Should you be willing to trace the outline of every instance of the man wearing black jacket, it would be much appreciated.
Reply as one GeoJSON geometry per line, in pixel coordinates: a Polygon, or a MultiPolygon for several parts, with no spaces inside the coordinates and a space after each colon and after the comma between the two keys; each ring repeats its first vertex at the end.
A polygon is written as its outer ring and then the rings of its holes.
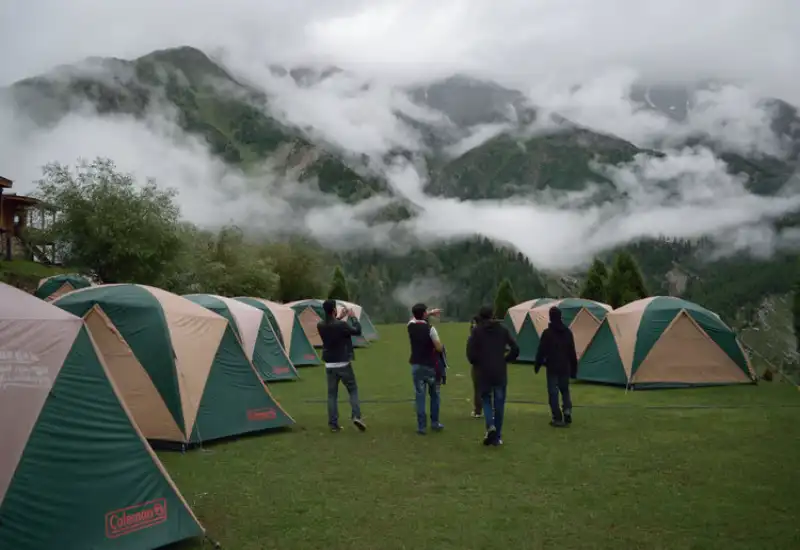
{"type": "Polygon", "coordinates": [[[361,326],[353,312],[345,307],[337,319],[336,312],[336,301],[328,299],[323,304],[325,319],[320,321],[317,326],[319,334],[323,344],[322,358],[325,363],[327,384],[328,406],[328,422],[332,431],[337,432],[341,430],[338,420],[338,387],[340,380],[348,391],[351,409],[351,420],[360,431],[366,431],[366,426],[361,417],[360,404],[356,379],[351,362],[353,358],[352,336],[361,335],[362,331],[361,326]],[[345,317],[349,318],[350,323],[343,321],[345,317]]]}
{"type": "Polygon", "coordinates": [[[519,348],[514,338],[503,324],[492,319],[492,308],[485,306],[480,309],[477,323],[467,341],[467,357],[470,363],[475,366],[485,419],[486,431],[483,441],[484,445],[503,445],[502,434],[507,383],[507,363],[515,360],[519,354],[519,348]]]}
{"type": "Polygon", "coordinates": [[[537,374],[543,365],[547,370],[547,383],[549,403],[552,417],[551,425],[555,427],[565,427],[572,423],[572,405],[569,387],[570,378],[577,376],[577,356],[572,331],[563,323],[561,310],[557,307],[552,307],[549,311],[549,326],[542,332],[535,362],[535,370],[537,374]],[[559,406],[559,391],[563,405],[563,411],[559,406]]]}

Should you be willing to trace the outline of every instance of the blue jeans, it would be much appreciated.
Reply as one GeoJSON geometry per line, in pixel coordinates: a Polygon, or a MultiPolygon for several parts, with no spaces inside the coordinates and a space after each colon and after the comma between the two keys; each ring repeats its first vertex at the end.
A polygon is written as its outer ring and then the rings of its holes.
{"type": "Polygon", "coordinates": [[[348,391],[351,410],[351,419],[361,418],[361,413],[356,378],[351,364],[344,367],[332,368],[326,368],[328,407],[328,421],[330,426],[338,426],[338,387],[340,381],[348,391]]]}
{"type": "Polygon", "coordinates": [[[417,416],[418,428],[421,431],[425,429],[427,424],[426,407],[426,386],[430,401],[430,411],[431,425],[435,426],[439,424],[439,414],[440,404],[439,385],[436,381],[436,376],[434,368],[422,365],[413,364],[412,366],[412,376],[415,392],[415,404],[417,416]]]}
{"type": "Polygon", "coordinates": [[[506,398],[506,385],[498,385],[485,388],[481,394],[487,432],[493,426],[496,430],[497,437],[501,439],[504,416],[504,410],[506,398]]]}
{"type": "Polygon", "coordinates": [[[551,411],[552,419],[559,422],[564,420],[564,415],[571,415],[572,404],[569,387],[570,374],[551,373],[548,369],[547,374],[547,385],[549,404],[551,411]],[[563,415],[561,407],[559,409],[559,393],[560,393],[563,406],[563,415]]]}

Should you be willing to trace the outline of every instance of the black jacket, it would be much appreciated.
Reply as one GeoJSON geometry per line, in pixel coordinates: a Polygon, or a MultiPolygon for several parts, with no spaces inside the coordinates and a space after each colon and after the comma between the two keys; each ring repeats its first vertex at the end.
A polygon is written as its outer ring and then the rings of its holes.
{"type": "Polygon", "coordinates": [[[507,383],[507,363],[515,360],[519,354],[519,348],[514,338],[505,326],[499,322],[492,320],[485,320],[478,323],[472,331],[467,342],[467,357],[469,361],[476,369],[479,386],[482,390],[490,386],[503,385],[507,383]]]}
{"type": "Polygon", "coordinates": [[[575,379],[577,372],[577,356],[572,332],[559,318],[555,321],[551,318],[550,324],[542,333],[535,360],[536,372],[543,366],[547,368],[548,372],[560,375],[568,375],[575,379]]]}
{"type": "Polygon", "coordinates": [[[342,320],[332,319],[334,320],[322,320],[316,325],[323,344],[322,360],[326,363],[332,363],[347,362],[354,359],[352,340],[352,336],[357,336],[362,334],[362,329],[360,324],[356,319],[352,319],[349,323],[342,320]]]}

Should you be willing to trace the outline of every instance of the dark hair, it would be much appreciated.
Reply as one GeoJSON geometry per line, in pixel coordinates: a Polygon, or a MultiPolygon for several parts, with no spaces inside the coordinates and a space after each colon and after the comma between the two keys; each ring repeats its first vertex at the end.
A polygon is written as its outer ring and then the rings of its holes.
{"type": "Polygon", "coordinates": [[[482,306],[479,311],[478,315],[478,319],[485,320],[491,320],[493,317],[493,309],[489,306],[482,306]]]}
{"type": "Polygon", "coordinates": [[[333,317],[336,311],[336,301],[332,299],[329,299],[324,301],[322,306],[327,318],[333,317]]]}
{"type": "Polygon", "coordinates": [[[420,303],[416,303],[418,304],[413,305],[411,309],[413,317],[418,320],[422,320],[427,309],[427,305],[420,303]]]}

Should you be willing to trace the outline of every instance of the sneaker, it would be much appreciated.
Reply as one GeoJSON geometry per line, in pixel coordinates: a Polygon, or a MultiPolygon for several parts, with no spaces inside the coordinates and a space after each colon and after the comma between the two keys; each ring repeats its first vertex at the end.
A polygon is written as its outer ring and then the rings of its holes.
{"type": "Polygon", "coordinates": [[[565,414],[564,417],[564,423],[568,425],[572,423],[572,415],[570,414],[565,414]]]}
{"type": "Polygon", "coordinates": [[[341,426],[337,425],[330,425],[330,428],[331,432],[339,432],[342,430],[341,426]]]}
{"type": "Polygon", "coordinates": [[[352,421],[355,426],[362,432],[366,431],[366,425],[362,419],[360,418],[354,418],[352,421]]]}
{"type": "Polygon", "coordinates": [[[482,412],[478,412],[472,411],[471,413],[471,417],[474,418],[479,419],[483,417],[483,416],[482,412]]]}
{"type": "Polygon", "coordinates": [[[442,423],[436,422],[438,423],[432,423],[431,428],[434,431],[439,432],[437,431],[441,431],[444,429],[444,425],[442,423]]]}
{"type": "Polygon", "coordinates": [[[493,445],[496,446],[501,446],[503,445],[503,441],[501,438],[497,438],[494,442],[493,445]]]}
{"type": "Polygon", "coordinates": [[[488,429],[483,439],[483,444],[487,446],[493,444],[497,439],[496,434],[497,436],[496,428],[493,426],[488,429]]]}
{"type": "Polygon", "coordinates": [[[555,419],[551,420],[550,425],[553,427],[565,427],[568,425],[562,420],[558,420],[555,419]]]}
{"type": "Polygon", "coordinates": [[[427,431],[425,429],[419,428],[416,433],[419,435],[426,435],[427,431]]]}

